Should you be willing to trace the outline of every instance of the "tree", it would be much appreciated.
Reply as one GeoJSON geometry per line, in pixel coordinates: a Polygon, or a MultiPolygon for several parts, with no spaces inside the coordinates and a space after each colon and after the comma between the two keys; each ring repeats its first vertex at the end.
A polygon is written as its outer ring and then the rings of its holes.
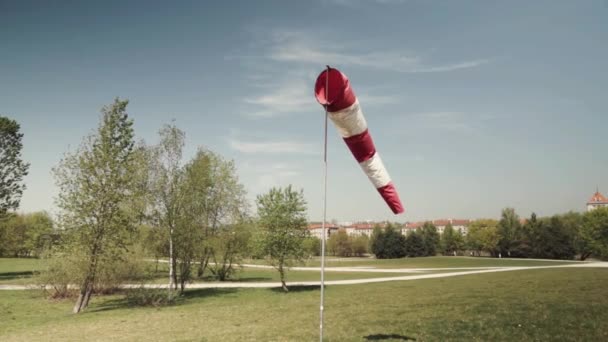
{"type": "Polygon", "coordinates": [[[394,228],[392,224],[388,224],[382,233],[376,237],[376,240],[374,244],[374,249],[372,251],[378,259],[401,258],[406,255],[406,244],[405,237],[398,231],[394,228]]]}
{"type": "Polygon", "coordinates": [[[420,232],[415,230],[408,233],[405,239],[405,252],[408,257],[421,257],[426,255],[426,248],[422,237],[420,232]]]}
{"type": "Polygon", "coordinates": [[[555,214],[554,216],[541,220],[541,224],[537,226],[537,230],[534,235],[536,238],[534,241],[534,257],[538,258],[557,259],[562,259],[569,260],[574,258],[576,251],[574,244],[574,232],[567,227],[564,223],[561,216],[555,214]]]}
{"type": "Polygon", "coordinates": [[[583,222],[580,234],[582,240],[592,255],[605,259],[608,259],[608,207],[598,208],[588,212],[583,215],[583,222]]]}
{"type": "Polygon", "coordinates": [[[202,276],[215,249],[208,242],[221,232],[227,229],[231,231],[237,227],[245,225],[250,228],[254,224],[249,224],[248,213],[248,206],[246,198],[246,193],[243,186],[239,181],[234,161],[228,161],[219,155],[208,150],[199,149],[187,172],[191,184],[187,187],[194,190],[194,197],[187,201],[188,210],[194,219],[193,223],[202,234],[203,244],[198,256],[199,260],[198,277],[202,276]]]}
{"type": "Polygon", "coordinates": [[[340,229],[335,233],[330,236],[327,242],[328,246],[328,250],[330,254],[341,257],[349,257],[352,253],[352,242],[344,229],[340,229]]]}
{"type": "Polygon", "coordinates": [[[511,256],[511,252],[515,244],[516,236],[516,232],[520,229],[521,225],[518,216],[513,208],[506,208],[502,210],[501,219],[498,224],[498,233],[499,239],[498,244],[499,250],[501,254],[507,256],[511,256]]]}
{"type": "Polygon", "coordinates": [[[421,230],[420,234],[422,238],[424,246],[425,253],[423,254],[426,256],[435,256],[439,247],[440,243],[440,237],[436,227],[430,222],[425,222],[421,230]]]}
{"type": "Polygon", "coordinates": [[[182,152],[185,142],[185,133],[174,125],[164,125],[159,132],[161,142],[150,151],[151,157],[149,161],[150,171],[150,186],[152,201],[152,212],[154,225],[160,229],[165,229],[169,232],[168,236],[169,240],[169,287],[170,291],[174,290],[177,286],[176,259],[174,255],[174,235],[183,201],[180,187],[183,176],[183,171],[181,167],[182,152]]]}
{"type": "Polygon", "coordinates": [[[382,228],[378,225],[376,224],[373,228],[373,229],[369,242],[369,246],[368,250],[375,254],[373,251],[380,247],[376,245],[380,241],[379,239],[382,235],[383,233],[382,228]]]}
{"type": "Polygon", "coordinates": [[[498,222],[492,219],[479,219],[471,222],[466,239],[468,248],[476,252],[479,257],[483,250],[493,256],[498,256],[497,246],[498,242],[497,228],[498,222]]]}
{"type": "Polygon", "coordinates": [[[511,246],[511,256],[524,258],[531,257],[538,257],[540,254],[540,249],[544,242],[540,235],[543,229],[543,222],[537,219],[536,213],[532,213],[530,219],[526,220],[525,224],[517,226],[513,233],[513,240],[511,246]]]}
{"type": "Polygon", "coordinates": [[[285,281],[285,269],[294,261],[301,260],[305,253],[303,243],[308,235],[306,227],[306,204],[302,191],[295,191],[290,184],[287,188],[273,188],[266,194],[258,195],[256,201],[260,227],[262,228],[259,247],[263,255],[267,256],[270,262],[279,272],[283,290],[288,291],[285,281]]]}
{"type": "Polygon", "coordinates": [[[60,222],[69,235],[69,249],[76,255],[82,255],[85,267],[84,275],[79,284],[79,296],[73,310],[75,314],[87,307],[94,288],[98,273],[104,264],[120,258],[124,253],[129,242],[129,235],[135,229],[136,218],[130,206],[134,198],[138,193],[135,188],[137,163],[135,162],[133,122],[126,112],[128,101],[116,99],[112,105],[103,107],[101,121],[96,132],[84,140],[78,150],[71,154],[67,154],[54,171],[59,189],[58,206],[61,210],[60,222]]]}
{"type": "Polygon", "coordinates": [[[562,222],[564,226],[567,230],[572,232],[574,236],[573,241],[575,250],[578,255],[580,260],[584,260],[588,258],[591,254],[591,249],[589,243],[585,238],[583,232],[583,215],[577,212],[570,211],[570,212],[561,215],[562,222]]]}
{"type": "Polygon", "coordinates": [[[0,219],[10,210],[16,210],[19,206],[21,197],[26,187],[21,183],[23,179],[28,173],[29,164],[22,161],[21,155],[23,134],[20,131],[20,126],[16,121],[0,115],[0,219]]]}
{"type": "Polygon", "coordinates": [[[454,230],[453,226],[449,222],[445,228],[443,233],[440,238],[440,244],[443,255],[454,255],[460,251],[464,248],[464,238],[460,230],[454,230]]]}
{"type": "Polygon", "coordinates": [[[357,237],[351,238],[352,252],[353,255],[358,257],[362,256],[367,253],[368,253],[369,239],[366,235],[362,235],[357,237]]]}
{"type": "Polygon", "coordinates": [[[223,281],[227,280],[234,274],[241,259],[247,252],[250,233],[245,223],[241,223],[233,226],[223,226],[221,230],[212,239],[209,245],[212,246],[212,263],[210,267],[211,272],[218,280],[223,281]]]}
{"type": "Polygon", "coordinates": [[[53,221],[47,212],[36,212],[28,214],[9,214],[4,219],[0,219],[0,256],[28,257],[35,256],[40,256],[44,249],[48,249],[53,241],[53,221]]]}
{"type": "Polygon", "coordinates": [[[303,243],[306,254],[306,257],[311,258],[309,257],[318,256],[321,254],[321,241],[318,237],[310,236],[305,239],[303,243]]]}

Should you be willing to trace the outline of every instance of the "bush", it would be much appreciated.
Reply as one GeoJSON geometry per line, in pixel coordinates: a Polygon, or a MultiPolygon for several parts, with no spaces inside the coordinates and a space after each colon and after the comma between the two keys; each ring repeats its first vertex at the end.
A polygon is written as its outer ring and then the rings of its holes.
{"type": "Polygon", "coordinates": [[[171,305],[175,303],[178,297],[177,291],[168,291],[167,289],[151,288],[145,288],[142,284],[142,286],[126,290],[125,294],[125,298],[129,306],[150,306],[157,307],[171,305]]]}
{"type": "MultiPolygon", "coordinates": [[[[76,249],[68,252],[57,250],[49,256],[47,260],[46,269],[42,270],[38,277],[38,282],[43,285],[51,298],[68,298],[78,296],[77,286],[83,282],[88,266],[87,261],[83,253],[76,249]]],[[[127,281],[139,280],[144,278],[146,268],[150,268],[153,266],[146,263],[139,251],[132,251],[121,257],[116,257],[99,264],[94,286],[94,292],[107,294],[112,293],[119,289],[120,285],[127,281]]]]}

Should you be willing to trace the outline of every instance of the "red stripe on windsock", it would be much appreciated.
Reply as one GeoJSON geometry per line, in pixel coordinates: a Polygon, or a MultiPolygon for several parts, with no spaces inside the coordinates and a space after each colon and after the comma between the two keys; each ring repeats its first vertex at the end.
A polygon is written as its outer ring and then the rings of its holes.
{"type": "Polygon", "coordinates": [[[369,132],[367,128],[365,131],[359,134],[345,138],[344,139],[348,147],[355,158],[359,163],[366,161],[373,157],[376,151],[371,135],[370,136],[369,132]]]}
{"type": "Polygon", "coordinates": [[[328,70],[324,70],[318,77],[315,86],[315,95],[317,100],[321,105],[326,106],[329,112],[335,112],[349,107],[356,102],[356,97],[350,85],[348,78],[337,69],[329,68],[329,82],[327,82],[328,70]]]}
{"type": "Polygon", "coordinates": [[[380,194],[390,208],[394,214],[400,214],[404,212],[404,208],[403,207],[397,191],[392,182],[383,187],[377,189],[380,194]]]}

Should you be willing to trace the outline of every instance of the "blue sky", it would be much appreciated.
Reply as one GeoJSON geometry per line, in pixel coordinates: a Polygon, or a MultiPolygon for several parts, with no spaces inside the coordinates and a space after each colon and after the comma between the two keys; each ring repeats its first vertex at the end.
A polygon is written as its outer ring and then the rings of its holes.
{"type": "Polygon", "coordinates": [[[139,138],[156,144],[158,128],[172,120],[187,133],[186,157],[191,157],[198,146],[204,146],[236,161],[240,178],[252,199],[272,186],[291,184],[304,189],[312,221],[321,219],[323,112],[313,97],[314,79],[327,63],[347,73],[361,104],[373,138],[406,207],[405,215],[394,217],[359,168],[335,130],[330,126],[328,219],[413,221],[423,219],[497,217],[503,207],[512,206],[522,215],[546,215],[580,209],[598,186],[608,194],[608,117],[606,99],[608,84],[608,1],[514,1],[322,0],[297,1],[155,2],[149,1],[0,1],[0,112],[19,121],[25,135],[23,157],[32,164],[20,211],[53,210],[56,191],[50,169],[98,125],[99,109],[117,96],[130,99],[129,111],[139,138]]]}

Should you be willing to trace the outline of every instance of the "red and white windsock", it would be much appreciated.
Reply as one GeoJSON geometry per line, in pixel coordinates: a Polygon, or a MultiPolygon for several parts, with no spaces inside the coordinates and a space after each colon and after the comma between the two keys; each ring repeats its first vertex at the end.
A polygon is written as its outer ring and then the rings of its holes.
{"type": "Polygon", "coordinates": [[[405,212],[402,203],[386,169],[376,150],[358,101],[350,85],[347,77],[337,69],[328,68],[318,76],[315,86],[315,94],[317,101],[327,109],[330,118],[335,125],[355,158],[363,170],[395,215],[405,212]]]}

